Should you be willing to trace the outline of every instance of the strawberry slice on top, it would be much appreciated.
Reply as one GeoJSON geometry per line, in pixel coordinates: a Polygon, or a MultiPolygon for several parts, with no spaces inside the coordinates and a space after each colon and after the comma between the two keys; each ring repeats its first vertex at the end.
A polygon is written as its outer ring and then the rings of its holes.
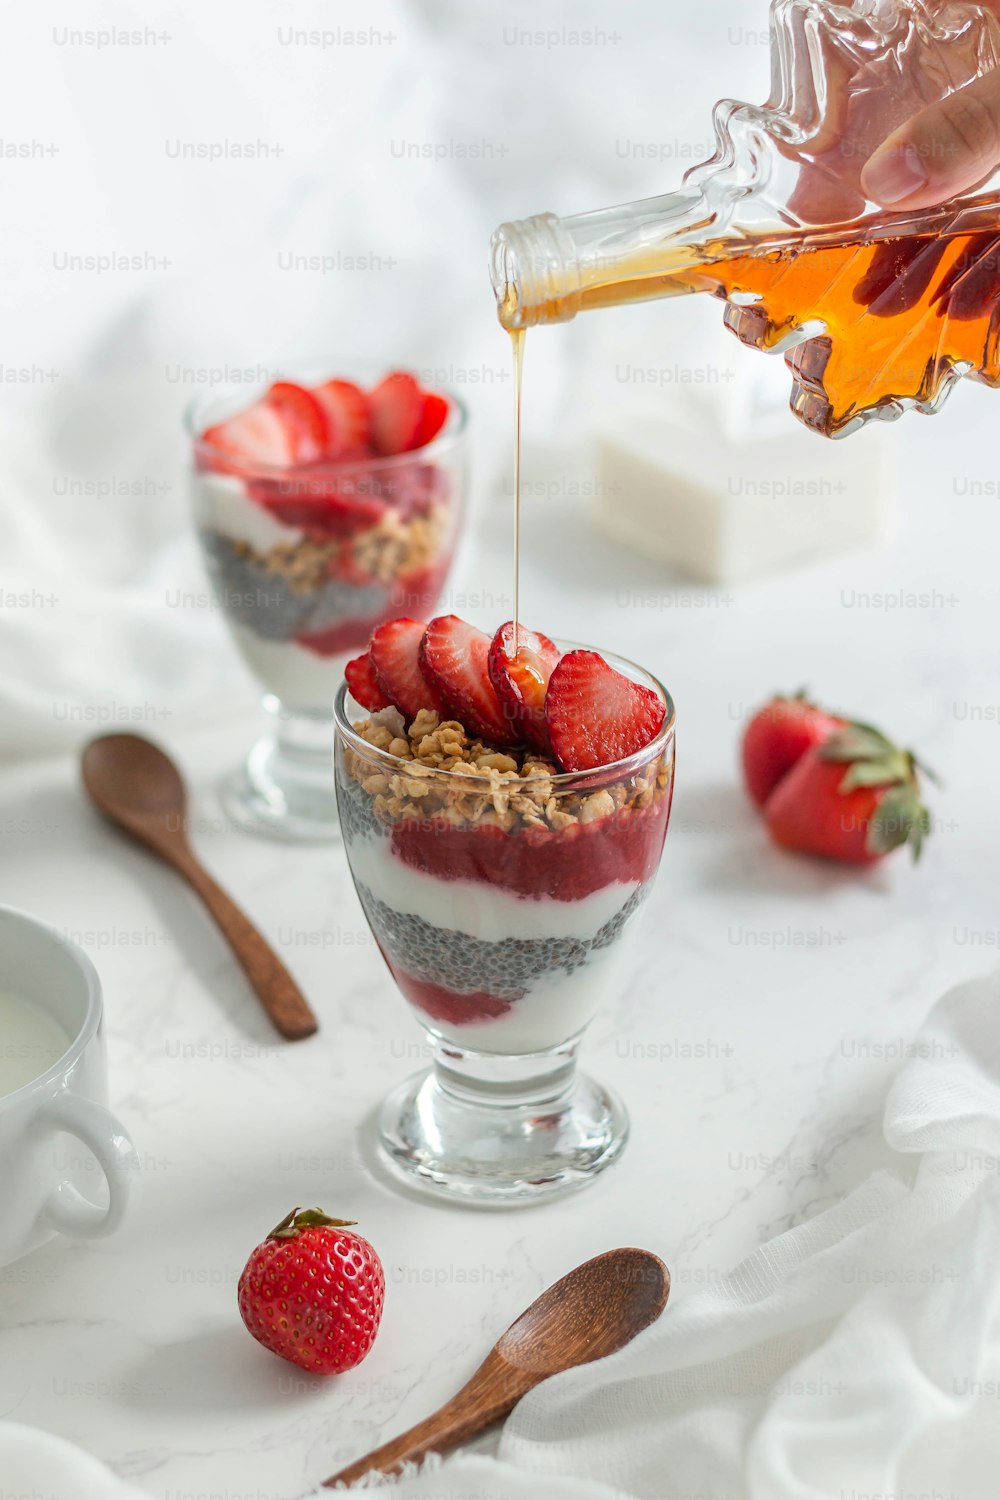
{"type": "Polygon", "coordinates": [[[424,675],[436,690],[449,714],[464,724],[469,732],[494,743],[507,745],[517,743],[520,736],[518,726],[507,713],[490,678],[489,663],[491,637],[454,615],[437,616],[428,623],[420,647],[420,663],[424,675]]]}
{"type": "Polygon", "coordinates": [[[324,412],[327,423],[327,443],[325,457],[332,459],[342,459],[369,456],[371,451],[371,415],[367,397],[360,387],[347,380],[331,379],[316,387],[312,394],[324,412]]]}
{"type": "Polygon", "coordinates": [[[552,748],[561,767],[567,771],[598,769],[623,759],[643,749],[653,740],[663,724],[667,708],[657,692],[635,682],[612,668],[597,652],[581,649],[566,653],[552,671],[545,702],[545,715],[552,748]]]}
{"type": "Polygon", "coordinates": [[[390,706],[390,701],[383,691],[377,677],[369,653],[365,654],[347,662],[344,670],[348,687],[355,700],[364,707],[374,712],[390,706]]]}
{"type": "Polygon", "coordinates": [[[279,412],[275,408],[264,403],[256,404],[205,430],[200,441],[213,452],[200,455],[202,461],[212,468],[224,472],[259,465],[280,468],[290,466],[295,460],[295,448],[292,434],[279,412]]]}
{"type": "Polygon", "coordinates": [[[287,430],[293,449],[293,463],[306,464],[314,462],[325,454],[328,441],[328,422],[324,409],[313,392],[290,381],[280,381],[273,384],[265,394],[263,404],[277,413],[287,430]]]}
{"type": "Polygon", "coordinates": [[[408,451],[416,446],[424,409],[424,394],[414,376],[406,371],[396,371],[388,374],[369,394],[372,442],[377,454],[389,456],[408,451]]]}
{"type": "Polygon", "coordinates": [[[551,674],[560,658],[561,652],[547,636],[518,624],[516,651],[514,647],[514,623],[509,621],[499,627],[491,642],[488,660],[489,676],[506,713],[528,741],[543,752],[549,752],[550,746],[545,717],[545,696],[551,674]]]}
{"type": "Polygon", "coordinates": [[[422,410],[414,443],[414,448],[421,448],[431,441],[443,427],[449,413],[449,404],[446,398],[438,393],[432,391],[424,393],[422,410]]]}
{"type": "Polygon", "coordinates": [[[369,645],[369,656],[377,682],[387,700],[397,708],[407,721],[413,720],[421,709],[441,710],[442,704],[433,684],[427,679],[421,667],[420,649],[425,627],[423,623],[406,617],[400,617],[378,626],[372,634],[369,645]]]}
{"type": "Polygon", "coordinates": [[[200,441],[217,452],[201,454],[202,465],[226,472],[253,464],[284,468],[314,465],[324,459],[342,464],[409,452],[430,442],[445,425],[451,405],[446,397],[436,392],[424,390],[411,372],[393,370],[368,395],[354,382],[333,377],[312,389],[288,380],[276,381],[254,405],[205,430],[200,441]]]}

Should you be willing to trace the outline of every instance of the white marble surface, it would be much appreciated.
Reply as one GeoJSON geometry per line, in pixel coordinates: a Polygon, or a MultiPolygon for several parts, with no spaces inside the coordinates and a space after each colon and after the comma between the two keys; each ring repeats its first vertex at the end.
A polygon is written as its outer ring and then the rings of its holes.
{"type": "MultiPolygon", "coordinates": [[[[285,1500],[434,1407],[469,1373],[494,1337],[548,1282],[596,1251],[631,1242],[660,1252],[673,1270],[675,1302],[771,1234],[817,1211],[889,1157],[878,1128],[884,1090],[925,1012],[946,985],[990,966],[996,955],[1000,804],[991,793],[999,739],[996,561],[1000,524],[994,496],[996,395],[965,390],[935,423],[911,417],[901,431],[905,528],[891,549],[832,561],[723,595],[682,585],[597,537],[572,488],[587,477],[587,456],[536,472],[562,475],[564,493],[528,505],[523,593],[525,618],[552,633],[590,640],[641,659],[672,687],[680,710],[677,798],[663,866],[630,967],[623,967],[585,1046],[586,1065],[619,1088],[631,1108],[634,1135],[623,1161],[589,1192],[534,1210],[487,1215],[408,1200],[373,1178],[365,1165],[372,1110],[387,1086],[423,1061],[422,1035],[398,998],[364,928],[341,850],[305,850],[249,840],[220,819],[215,780],[247,743],[255,723],[249,682],[243,719],[198,729],[152,720],[143,727],[175,750],[193,787],[192,836],[206,861],[277,945],[322,1017],[321,1034],[298,1046],[276,1042],[212,927],[173,875],[104,826],[83,802],[71,760],[27,762],[0,775],[1,897],[73,933],[96,960],[105,984],[114,1105],[132,1130],[145,1166],[142,1200],[128,1228],[106,1244],[54,1244],[0,1274],[0,1414],[74,1438],[159,1499],[285,1500]],[[933,795],[937,833],[917,870],[900,856],[867,875],[820,867],[774,851],[740,793],[734,768],[742,715],[772,689],[802,684],[916,743],[947,783],[933,795]],[[312,1202],[359,1222],[384,1259],[389,1287],[383,1330],[361,1370],[332,1381],[311,1381],[258,1348],[242,1330],[234,1286],[249,1249],[292,1204],[312,1202]],[[892,609],[857,602],[866,590],[926,594],[892,609]]],[[[507,614],[507,507],[482,512],[455,580],[486,595],[472,615],[484,624],[507,614]]]]}

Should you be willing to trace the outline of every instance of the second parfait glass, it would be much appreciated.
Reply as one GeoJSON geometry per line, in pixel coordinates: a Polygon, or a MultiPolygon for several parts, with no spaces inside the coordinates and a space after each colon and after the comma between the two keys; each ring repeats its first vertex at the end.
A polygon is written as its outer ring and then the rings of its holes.
{"type": "Polygon", "coordinates": [[[577,1071],[578,1044],[602,1002],[616,987],[620,956],[659,868],[674,786],[674,709],[669,695],[653,676],[607,652],[609,664],[660,695],[667,711],[655,740],[628,759],[588,772],[553,773],[551,765],[524,763],[515,779],[505,753],[480,758],[476,776],[434,765],[459,729],[425,713],[408,726],[393,708],[370,716],[342,686],[335,703],[337,792],[346,854],[365,915],[397,986],[433,1042],[433,1066],[395,1088],[381,1105],[379,1154],[395,1176],[440,1195],[479,1204],[528,1202],[584,1186],[621,1155],[628,1133],[627,1111],[613,1092],[577,1071]]]}
{"type": "Polygon", "coordinates": [[[448,396],[449,414],[440,434],[422,448],[388,457],[322,461],[299,469],[274,468],[215,450],[203,434],[263,393],[243,385],[217,389],[192,405],[186,418],[193,449],[192,490],[197,531],[214,596],[242,658],[260,685],[270,726],[223,788],[223,802],[234,821],[251,831],[298,841],[328,841],[338,835],[337,811],[329,764],[333,700],[348,658],[363,650],[374,627],[401,614],[429,618],[444,586],[458,539],[466,488],[466,411],[456,397],[448,396]]]}

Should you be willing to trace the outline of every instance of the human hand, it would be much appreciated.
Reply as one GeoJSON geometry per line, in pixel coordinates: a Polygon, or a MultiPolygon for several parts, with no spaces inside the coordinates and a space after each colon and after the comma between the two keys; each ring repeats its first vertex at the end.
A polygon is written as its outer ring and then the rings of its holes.
{"type": "Polygon", "coordinates": [[[894,130],[867,161],[861,175],[861,187],[869,199],[893,209],[917,209],[942,203],[983,183],[1000,165],[1000,67],[987,73],[925,109],[894,130]]]}
{"type": "MultiPolygon", "coordinates": [[[[847,221],[862,213],[866,200],[894,210],[920,210],[976,188],[1000,168],[1000,65],[977,77],[983,58],[1000,55],[1000,39],[963,20],[960,8],[944,0],[922,0],[932,15],[938,11],[956,27],[948,73],[954,83],[971,78],[943,99],[927,104],[941,88],[941,62],[918,45],[900,48],[886,58],[852,55],[838,45],[835,33],[818,34],[825,85],[823,110],[804,150],[778,141],[779,152],[798,161],[799,175],[788,206],[807,224],[847,221]]],[[[981,8],[1000,18],[1000,0],[980,0],[981,8]]],[[[920,26],[913,26],[914,41],[921,36],[920,26]]]]}

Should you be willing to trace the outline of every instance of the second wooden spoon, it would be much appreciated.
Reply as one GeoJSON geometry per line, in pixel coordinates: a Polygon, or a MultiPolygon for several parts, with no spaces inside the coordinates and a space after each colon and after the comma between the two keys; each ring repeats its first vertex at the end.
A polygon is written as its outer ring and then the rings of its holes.
{"type": "Polygon", "coordinates": [[[85,748],[81,762],[84,787],[99,811],[172,866],[197,893],[219,927],[278,1032],[288,1040],[304,1039],[318,1031],[318,1021],[294,980],[253,924],[204,869],[189,845],[186,834],[186,793],[178,768],[160,748],[143,737],[130,734],[113,734],[95,738],[85,748]]]}
{"type": "Polygon", "coordinates": [[[660,1315],[666,1303],[670,1285],[668,1269],[658,1257],[641,1249],[625,1248],[608,1251],[579,1266],[541,1294],[503,1334],[474,1375],[452,1400],[418,1425],[323,1482],[326,1487],[353,1483],[373,1470],[389,1474],[431,1452],[444,1452],[474,1437],[505,1416],[530,1389],[554,1374],[610,1355],[623,1347],[660,1315]]]}

